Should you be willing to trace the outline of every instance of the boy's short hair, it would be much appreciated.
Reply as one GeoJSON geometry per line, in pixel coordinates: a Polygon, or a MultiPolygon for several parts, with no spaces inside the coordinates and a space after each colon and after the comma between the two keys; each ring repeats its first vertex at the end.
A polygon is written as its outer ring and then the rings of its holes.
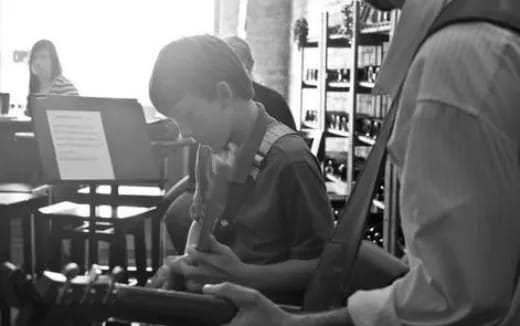
{"type": "Polygon", "coordinates": [[[155,63],[149,85],[149,95],[152,103],[158,111],[164,114],[187,94],[203,97],[209,100],[214,99],[216,95],[216,84],[223,81],[229,84],[235,97],[246,99],[252,99],[254,93],[252,83],[241,62],[232,49],[223,41],[217,37],[209,35],[200,35],[180,39],[167,44],[160,52],[155,63]]]}

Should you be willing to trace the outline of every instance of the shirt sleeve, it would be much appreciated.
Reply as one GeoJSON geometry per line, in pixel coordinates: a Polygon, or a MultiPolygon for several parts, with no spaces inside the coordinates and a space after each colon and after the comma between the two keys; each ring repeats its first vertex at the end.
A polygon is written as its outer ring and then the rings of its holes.
{"type": "Polygon", "coordinates": [[[72,82],[62,76],[58,76],[55,80],[50,91],[48,92],[51,94],[60,95],[75,96],[79,96],[79,93],[77,89],[73,84],[72,82]]]}
{"type": "Polygon", "coordinates": [[[520,222],[518,218],[520,191],[520,175],[517,157],[517,145],[489,123],[445,103],[430,101],[418,102],[412,121],[401,177],[401,210],[404,231],[409,250],[410,272],[387,288],[370,291],[359,291],[349,298],[348,307],[355,325],[364,326],[420,325],[425,326],[456,325],[497,325],[507,314],[515,293],[520,253],[519,232],[520,222]]]}
{"type": "Polygon", "coordinates": [[[319,257],[323,248],[325,242],[330,236],[333,225],[332,211],[330,205],[324,182],[315,160],[309,152],[307,160],[294,162],[288,165],[281,171],[280,180],[282,187],[282,192],[284,206],[285,226],[287,236],[287,240],[290,244],[291,258],[298,259],[311,259],[319,257]]]}

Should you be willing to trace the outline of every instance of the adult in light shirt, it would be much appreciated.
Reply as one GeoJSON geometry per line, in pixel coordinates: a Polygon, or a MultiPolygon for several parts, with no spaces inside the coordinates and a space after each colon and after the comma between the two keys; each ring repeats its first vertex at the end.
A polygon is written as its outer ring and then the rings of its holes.
{"type": "Polygon", "coordinates": [[[294,130],[297,130],[296,125],[290,109],[283,96],[273,89],[259,83],[253,79],[253,70],[255,62],[250,46],[245,40],[237,36],[230,36],[223,39],[227,45],[233,49],[243,64],[252,81],[254,92],[253,100],[263,104],[268,114],[277,120],[283,123],[294,130]]]}
{"type": "Polygon", "coordinates": [[[358,291],[349,298],[345,308],[318,314],[293,315],[283,312],[255,291],[230,284],[206,286],[205,292],[229,298],[236,303],[240,311],[230,325],[336,325],[381,326],[414,325],[429,326],[452,325],[520,325],[520,127],[520,91],[520,36],[507,29],[483,22],[475,22],[450,25],[431,36],[421,45],[430,27],[440,12],[451,1],[441,0],[370,0],[375,5],[383,9],[402,8],[402,14],[377,84],[376,91],[390,94],[398,104],[398,112],[393,133],[388,146],[390,157],[397,168],[401,185],[400,193],[402,225],[409,253],[410,272],[387,287],[369,291],[358,291]],[[398,94],[403,80],[402,92],[398,94]]]}

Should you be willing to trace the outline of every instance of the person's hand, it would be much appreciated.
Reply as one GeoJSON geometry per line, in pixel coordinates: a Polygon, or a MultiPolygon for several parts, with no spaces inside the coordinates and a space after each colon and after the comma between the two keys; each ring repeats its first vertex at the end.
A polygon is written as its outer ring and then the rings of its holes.
{"type": "Polygon", "coordinates": [[[163,289],[180,289],[184,287],[184,279],[183,277],[185,272],[192,263],[190,258],[186,255],[181,256],[169,256],[164,259],[164,263],[158,270],[152,278],[150,282],[147,286],[149,287],[163,289]]]}
{"type": "Polygon", "coordinates": [[[229,247],[220,243],[211,235],[209,241],[208,252],[203,252],[199,251],[193,246],[187,247],[187,254],[193,263],[184,270],[184,276],[188,279],[200,284],[211,284],[220,283],[225,281],[229,281],[237,283],[241,283],[246,273],[245,269],[246,265],[240,259],[229,247]]]}
{"type": "Polygon", "coordinates": [[[284,311],[256,290],[227,282],[215,285],[206,285],[202,288],[204,293],[228,299],[234,303],[237,307],[237,313],[231,322],[226,325],[231,326],[240,326],[244,325],[251,326],[284,326],[292,324],[293,318],[290,314],[284,311]]]}

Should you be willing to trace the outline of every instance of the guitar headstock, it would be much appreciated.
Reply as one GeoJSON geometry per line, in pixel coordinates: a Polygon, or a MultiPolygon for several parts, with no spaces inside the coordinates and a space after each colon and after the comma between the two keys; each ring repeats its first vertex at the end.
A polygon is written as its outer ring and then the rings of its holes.
{"type": "MultiPolygon", "coordinates": [[[[211,168],[211,172],[206,170],[199,171],[199,176],[199,180],[204,180],[204,182],[200,182],[202,188],[205,188],[203,192],[203,198],[205,205],[205,209],[204,216],[200,219],[201,226],[197,241],[197,249],[201,251],[208,251],[209,245],[209,241],[208,237],[213,233],[217,221],[221,218],[226,206],[228,196],[229,178],[230,170],[227,168],[219,168],[219,164],[225,166],[225,162],[217,163],[217,161],[223,161],[216,156],[212,154],[211,150],[206,146],[202,146],[200,150],[203,152],[199,154],[199,159],[209,160],[211,168]],[[210,176],[200,177],[208,172],[210,176]]],[[[205,167],[206,164],[199,164],[199,166],[205,167]]]]}
{"type": "Polygon", "coordinates": [[[64,274],[55,272],[45,271],[38,279],[34,285],[43,302],[48,304],[67,305],[89,304],[99,302],[103,299],[111,283],[111,279],[105,275],[100,275],[93,281],[91,275],[78,275],[69,280],[64,274]]]}
{"type": "Polygon", "coordinates": [[[0,301],[1,301],[9,306],[18,308],[28,301],[38,302],[39,298],[33,286],[31,275],[26,275],[23,270],[13,264],[5,261],[0,267],[0,301]]]}
{"type": "Polygon", "coordinates": [[[39,326],[50,325],[41,318],[46,314],[45,305],[35,286],[35,282],[31,275],[25,274],[23,270],[8,262],[4,262],[0,267],[0,300],[9,307],[17,308],[18,312],[16,324],[18,326],[32,325],[39,326]]]}
{"type": "Polygon", "coordinates": [[[95,264],[86,275],[78,275],[76,264],[69,264],[62,273],[46,271],[34,278],[25,274],[22,270],[9,263],[4,263],[0,268],[0,299],[10,306],[18,309],[17,326],[23,326],[27,325],[36,326],[78,324],[78,316],[82,316],[80,324],[88,325],[93,321],[104,321],[107,317],[107,309],[110,305],[111,295],[122,271],[120,268],[115,269],[111,275],[101,275],[99,270],[95,264]]]}

